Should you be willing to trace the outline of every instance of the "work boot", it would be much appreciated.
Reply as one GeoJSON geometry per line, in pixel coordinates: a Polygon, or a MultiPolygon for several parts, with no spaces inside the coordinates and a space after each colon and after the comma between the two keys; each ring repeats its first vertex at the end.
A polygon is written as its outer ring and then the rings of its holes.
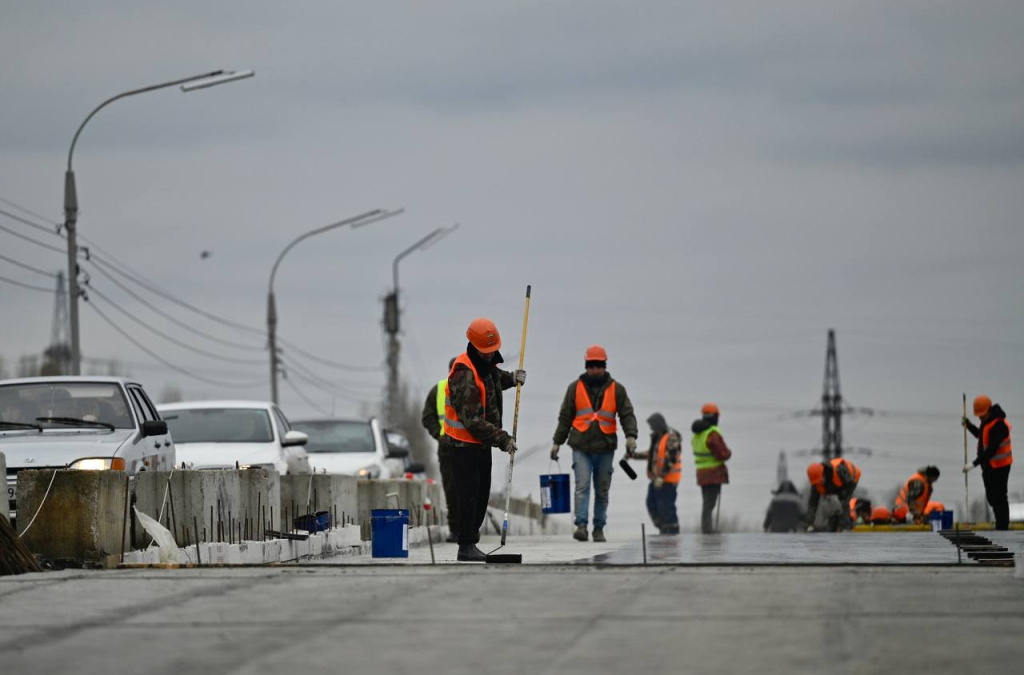
{"type": "Polygon", "coordinates": [[[594,542],[605,542],[607,541],[602,528],[594,528],[592,536],[594,542]]]}
{"type": "Polygon", "coordinates": [[[587,529],[585,525],[577,526],[577,527],[573,534],[573,538],[580,541],[588,541],[588,533],[587,529]]]}
{"type": "Polygon", "coordinates": [[[474,562],[484,562],[487,556],[474,545],[470,544],[460,544],[457,556],[457,561],[474,562]]]}

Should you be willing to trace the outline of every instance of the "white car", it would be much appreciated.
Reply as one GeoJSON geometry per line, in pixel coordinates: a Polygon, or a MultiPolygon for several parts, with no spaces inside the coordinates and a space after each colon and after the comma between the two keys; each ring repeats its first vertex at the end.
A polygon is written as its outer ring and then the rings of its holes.
{"type": "Polygon", "coordinates": [[[272,403],[257,401],[194,401],[159,405],[157,408],[174,437],[178,464],[193,469],[214,469],[262,467],[275,469],[280,474],[308,474],[311,470],[308,456],[304,447],[308,440],[306,434],[294,430],[280,409],[272,403]]]}
{"type": "Polygon", "coordinates": [[[12,379],[0,381],[0,451],[6,455],[7,474],[6,479],[10,517],[15,518],[17,472],[27,469],[65,468],[87,470],[123,470],[132,475],[144,470],[169,470],[175,463],[175,448],[167,428],[140,383],[124,378],[84,376],[56,376],[12,379]]]}
{"type": "Polygon", "coordinates": [[[293,426],[307,435],[310,441],[306,445],[314,471],[356,476],[360,478],[375,479],[397,478],[403,476],[405,469],[404,459],[408,454],[408,450],[390,447],[377,418],[367,420],[349,419],[321,418],[296,421],[293,426]]]}

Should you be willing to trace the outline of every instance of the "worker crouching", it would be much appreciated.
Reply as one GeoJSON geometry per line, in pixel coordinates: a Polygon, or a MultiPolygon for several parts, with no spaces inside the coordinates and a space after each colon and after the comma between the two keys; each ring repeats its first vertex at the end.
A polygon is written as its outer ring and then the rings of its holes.
{"type": "Polygon", "coordinates": [[[936,466],[926,466],[910,477],[898,493],[893,511],[893,521],[899,523],[904,522],[909,514],[915,524],[923,524],[926,517],[925,511],[933,492],[933,483],[939,479],[940,471],[936,466]]]}

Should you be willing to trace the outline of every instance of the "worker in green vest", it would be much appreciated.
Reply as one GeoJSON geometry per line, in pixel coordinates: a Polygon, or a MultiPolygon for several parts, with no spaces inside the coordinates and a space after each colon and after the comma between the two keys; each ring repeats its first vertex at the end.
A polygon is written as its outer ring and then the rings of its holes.
{"type": "Polygon", "coordinates": [[[701,520],[701,529],[704,534],[717,533],[712,521],[712,515],[720,496],[722,485],[728,483],[728,472],[725,464],[733,454],[726,445],[718,428],[719,409],[715,403],[707,403],[701,408],[702,417],[694,422],[690,428],[693,433],[692,444],[697,484],[701,487],[703,502],[701,520]]]}
{"type": "MultiPolygon", "coordinates": [[[[438,442],[438,461],[441,473],[442,486],[447,504],[447,520],[449,531],[446,541],[450,543],[457,543],[458,513],[456,506],[456,495],[453,465],[451,455],[451,449],[443,429],[443,420],[445,412],[445,393],[447,378],[443,378],[429,392],[422,411],[421,422],[429,435],[438,442]]],[[[448,371],[450,373],[456,359],[452,358],[449,363],[448,371]]]]}

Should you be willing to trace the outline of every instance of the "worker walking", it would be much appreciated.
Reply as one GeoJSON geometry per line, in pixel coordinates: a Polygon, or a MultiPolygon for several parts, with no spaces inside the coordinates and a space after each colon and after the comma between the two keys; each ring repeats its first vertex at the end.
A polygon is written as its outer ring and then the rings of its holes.
{"type": "Polygon", "coordinates": [[[789,480],[784,480],[773,493],[773,497],[768,508],[763,525],[764,531],[776,533],[797,532],[803,524],[805,517],[805,508],[803,500],[794,484],[789,480]]]}
{"type": "Polygon", "coordinates": [[[491,470],[491,448],[496,447],[511,454],[516,453],[516,445],[511,436],[501,428],[503,406],[502,391],[526,382],[525,370],[517,370],[513,373],[502,370],[496,366],[504,361],[500,355],[501,339],[495,324],[487,318],[477,318],[471,322],[466,334],[469,341],[465,352],[456,357],[445,386],[445,405],[443,431],[449,440],[456,490],[458,555],[458,561],[485,561],[486,555],[475,546],[479,540],[479,531],[486,514],[490,490],[491,470]]]}
{"type": "Polygon", "coordinates": [[[816,530],[835,531],[852,529],[850,502],[861,476],[861,470],[849,460],[842,458],[835,458],[830,460],[814,463],[807,467],[807,475],[811,486],[811,490],[807,513],[808,523],[816,530]]]}
{"type": "Polygon", "coordinates": [[[606,542],[604,531],[606,523],[614,453],[617,446],[617,431],[616,414],[621,422],[626,440],[626,454],[629,458],[636,452],[637,424],[633,409],[625,388],[607,372],[607,352],[600,345],[592,345],[585,350],[585,372],[569,385],[560,409],[550,455],[552,459],[557,460],[560,446],[567,441],[573,452],[573,465],[575,481],[575,530],[572,537],[586,542],[591,485],[595,486],[593,537],[595,542],[606,542]]]}
{"type": "Polygon", "coordinates": [[[929,465],[921,468],[913,475],[907,481],[898,493],[893,511],[893,517],[895,522],[905,522],[907,515],[911,515],[915,524],[923,524],[925,517],[925,510],[933,492],[933,483],[939,479],[940,472],[937,467],[929,465]]]}
{"type": "Polygon", "coordinates": [[[962,421],[963,426],[978,440],[977,455],[973,462],[966,464],[963,469],[965,473],[977,466],[981,466],[986,498],[994,513],[996,530],[1005,530],[1009,529],[1009,509],[1007,493],[1009,472],[1013,461],[1010,433],[1011,426],[1006,421],[1006,415],[999,404],[992,404],[990,397],[982,395],[974,399],[973,412],[979,419],[979,425],[975,426],[965,417],[962,421]]]}
{"type": "MultiPolygon", "coordinates": [[[[437,453],[442,485],[447,506],[447,520],[449,532],[446,542],[451,543],[457,542],[458,523],[457,494],[455,487],[454,470],[451,457],[451,447],[444,432],[443,426],[447,377],[438,381],[427,395],[421,417],[421,423],[428,433],[437,443],[437,453]]],[[[455,362],[454,358],[448,363],[448,372],[450,372],[455,362]]]]}
{"type": "Polygon", "coordinates": [[[681,436],[677,430],[669,427],[663,415],[655,412],[647,420],[651,430],[651,442],[649,451],[634,454],[635,458],[647,460],[647,476],[650,481],[646,501],[647,509],[652,521],[661,534],[676,534],[680,532],[676,506],[678,487],[682,475],[681,464],[681,436]]]}
{"type": "Polygon", "coordinates": [[[720,411],[715,403],[707,403],[701,409],[702,417],[694,422],[691,427],[693,434],[692,443],[697,484],[701,487],[703,501],[701,519],[701,529],[704,534],[717,533],[712,521],[712,515],[721,493],[721,486],[728,483],[728,472],[725,462],[731,458],[732,452],[726,445],[717,425],[719,420],[720,411]]]}

